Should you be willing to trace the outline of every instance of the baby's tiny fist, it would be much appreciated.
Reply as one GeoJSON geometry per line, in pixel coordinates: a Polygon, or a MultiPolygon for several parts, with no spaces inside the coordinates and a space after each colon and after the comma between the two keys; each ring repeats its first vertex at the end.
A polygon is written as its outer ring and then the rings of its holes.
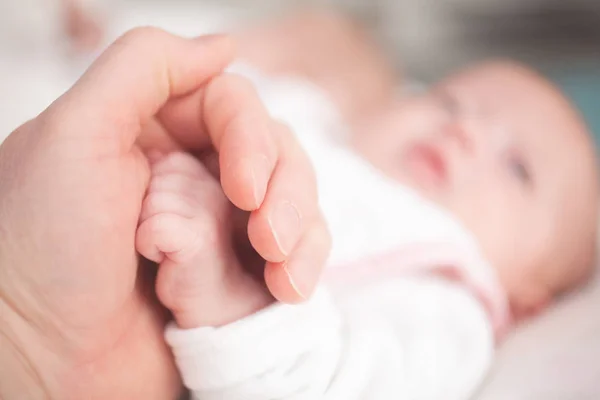
{"type": "Polygon", "coordinates": [[[137,239],[138,251],[145,257],[158,263],[168,260],[179,263],[187,262],[198,254],[205,243],[214,242],[217,231],[221,230],[216,223],[224,219],[228,208],[226,200],[218,184],[207,171],[202,164],[191,156],[181,153],[173,153],[165,157],[155,160],[152,166],[152,175],[147,195],[142,207],[137,239]]]}
{"type": "Polygon", "coordinates": [[[138,251],[145,257],[160,264],[156,287],[158,298],[172,312],[180,328],[221,325],[243,317],[265,306],[265,290],[244,272],[231,245],[231,206],[225,197],[219,183],[198,160],[184,153],[173,153],[153,162],[151,180],[147,196],[143,204],[136,242],[138,251]]]}

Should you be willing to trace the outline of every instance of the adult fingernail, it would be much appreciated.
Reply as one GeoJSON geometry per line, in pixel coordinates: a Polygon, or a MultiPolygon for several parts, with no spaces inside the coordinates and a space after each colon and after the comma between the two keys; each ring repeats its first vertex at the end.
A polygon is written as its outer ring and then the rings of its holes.
{"type": "Polygon", "coordinates": [[[290,271],[289,264],[283,262],[282,267],[282,268],[287,277],[291,287],[300,299],[301,300],[306,300],[307,298],[305,294],[304,295],[305,291],[301,286],[296,278],[292,273],[292,271],[290,271]]]}
{"type": "Polygon", "coordinates": [[[227,41],[231,40],[229,35],[225,34],[206,34],[208,35],[204,35],[194,38],[194,42],[195,42],[200,45],[212,45],[219,42],[223,41],[227,41]]]}
{"type": "Polygon", "coordinates": [[[301,226],[301,217],[299,211],[291,202],[286,201],[278,204],[270,214],[269,221],[275,240],[279,249],[284,256],[287,256],[294,248],[299,238],[301,226]]]}
{"type": "Polygon", "coordinates": [[[264,199],[266,192],[270,176],[270,170],[268,162],[265,156],[257,155],[258,156],[244,157],[235,163],[235,173],[242,178],[240,178],[243,185],[250,185],[250,189],[252,193],[253,209],[258,209],[261,205],[264,199]]]}
{"type": "Polygon", "coordinates": [[[218,49],[226,54],[233,54],[236,48],[236,44],[230,35],[224,34],[214,34],[210,35],[206,35],[195,38],[194,41],[200,48],[210,47],[213,52],[218,49]]]}
{"type": "Polygon", "coordinates": [[[269,162],[266,156],[262,155],[257,155],[252,158],[252,166],[251,164],[253,179],[253,194],[257,207],[260,207],[265,197],[272,170],[270,166],[269,162]]]}
{"type": "Polygon", "coordinates": [[[237,205],[246,211],[254,211],[261,207],[265,197],[272,170],[266,157],[262,155],[254,155],[240,158],[233,160],[226,164],[221,166],[220,174],[222,179],[225,175],[231,178],[222,181],[223,188],[228,197],[235,196],[240,203],[237,205]]]}

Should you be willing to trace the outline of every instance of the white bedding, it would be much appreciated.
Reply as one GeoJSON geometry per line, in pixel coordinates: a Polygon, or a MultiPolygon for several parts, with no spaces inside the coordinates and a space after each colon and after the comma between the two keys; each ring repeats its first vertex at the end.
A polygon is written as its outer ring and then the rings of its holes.
{"type": "MultiPolygon", "coordinates": [[[[538,400],[600,399],[600,278],[596,278],[589,286],[570,297],[540,318],[519,329],[500,350],[497,365],[479,396],[479,400],[538,400]]],[[[68,62],[48,46],[36,46],[15,50],[14,36],[3,33],[0,37],[0,83],[0,141],[13,129],[27,119],[33,117],[64,91],[78,76],[85,64],[68,62]]],[[[149,24],[158,25],[185,35],[191,35],[226,26],[241,15],[233,13],[224,14],[202,8],[197,4],[185,2],[186,10],[173,6],[173,1],[167,9],[157,1],[148,6],[121,9],[111,28],[110,39],[132,26],[149,24]]],[[[52,32],[51,27],[36,32],[52,32]]],[[[0,24],[8,17],[4,14],[0,19],[0,24]]],[[[22,36],[23,44],[30,40],[22,36]]]]}
{"type": "Polygon", "coordinates": [[[588,286],[569,296],[542,316],[517,330],[500,350],[495,367],[478,399],[483,400],[595,400],[600,399],[600,277],[596,276],[588,286]]]}

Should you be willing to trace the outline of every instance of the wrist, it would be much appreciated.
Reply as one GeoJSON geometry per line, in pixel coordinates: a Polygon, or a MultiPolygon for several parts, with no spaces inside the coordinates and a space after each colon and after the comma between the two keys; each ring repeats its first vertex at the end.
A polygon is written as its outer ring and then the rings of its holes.
{"type": "Polygon", "coordinates": [[[191,329],[203,327],[218,327],[226,325],[249,316],[273,304],[275,300],[264,285],[242,270],[226,275],[220,283],[216,285],[200,299],[188,309],[174,312],[174,319],[180,329],[191,329]]]}

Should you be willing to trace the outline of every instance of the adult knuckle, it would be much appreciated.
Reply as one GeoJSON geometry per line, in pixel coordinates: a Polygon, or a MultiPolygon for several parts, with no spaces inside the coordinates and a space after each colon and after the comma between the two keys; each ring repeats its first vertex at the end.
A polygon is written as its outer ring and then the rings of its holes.
{"type": "Polygon", "coordinates": [[[227,97],[234,95],[240,91],[244,91],[253,90],[252,83],[246,78],[236,74],[226,73],[215,78],[208,87],[207,92],[213,95],[217,95],[227,97]]]}
{"type": "Polygon", "coordinates": [[[73,123],[73,104],[69,102],[63,97],[61,97],[29,123],[34,126],[35,130],[48,134],[55,135],[61,135],[71,133],[73,123]]]}
{"type": "Polygon", "coordinates": [[[128,31],[119,38],[117,42],[123,45],[135,47],[140,46],[147,46],[156,45],[157,41],[163,41],[166,35],[166,32],[159,28],[147,26],[143,26],[134,28],[128,31]]]}
{"type": "Polygon", "coordinates": [[[238,114],[240,110],[240,103],[239,99],[244,98],[243,94],[254,90],[251,82],[245,78],[241,76],[233,74],[222,74],[211,81],[206,88],[205,95],[205,105],[208,113],[217,108],[223,109],[224,108],[230,112],[224,114],[228,117],[238,114]]]}

